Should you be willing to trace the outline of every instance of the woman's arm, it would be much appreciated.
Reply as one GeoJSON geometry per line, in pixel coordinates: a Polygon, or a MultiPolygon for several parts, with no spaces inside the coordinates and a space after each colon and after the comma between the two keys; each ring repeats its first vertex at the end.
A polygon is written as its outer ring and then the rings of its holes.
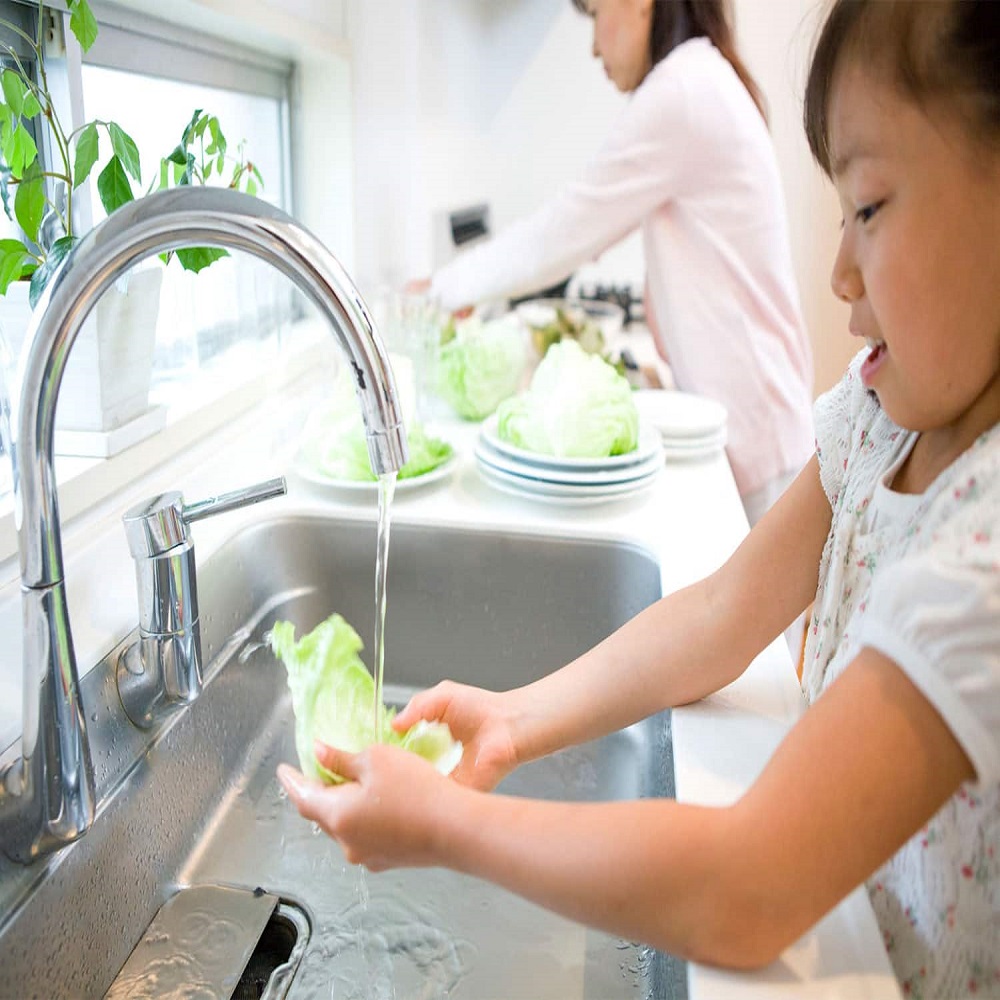
{"type": "Polygon", "coordinates": [[[560,670],[506,696],[506,709],[517,759],[520,763],[568,746],[608,734],[664,708],[695,701],[737,679],[755,657],[801,613],[815,595],[820,559],[832,516],[819,478],[818,461],[814,457],[779,501],[755,527],[725,565],[708,578],[656,602],[594,648],[560,670]]]}
{"type": "Polygon", "coordinates": [[[558,803],[484,794],[439,776],[428,763],[397,749],[380,745],[356,756],[318,746],[321,763],[353,780],[336,788],[310,782],[283,765],[279,773],[299,811],[341,842],[348,859],[376,870],[399,865],[446,866],[495,883],[573,919],[699,962],[742,968],[766,965],[898,850],[973,773],[971,763],[936,711],[891,659],[866,648],[790,732],[751,789],[733,807],[705,808],[662,800],[604,803],[558,803]]]}
{"type": "Polygon", "coordinates": [[[531,293],[561,280],[636,229],[650,213],[673,197],[683,172],[685,143],[676,141],[687,130],[685,92],[668,77],[652,74],[632,97],[601,148],[580,174],[538,209],[514,222],[485,243],[466,249],[434,275],[432,289],[446,309],[454,310],[485,300],[531,293]]]}

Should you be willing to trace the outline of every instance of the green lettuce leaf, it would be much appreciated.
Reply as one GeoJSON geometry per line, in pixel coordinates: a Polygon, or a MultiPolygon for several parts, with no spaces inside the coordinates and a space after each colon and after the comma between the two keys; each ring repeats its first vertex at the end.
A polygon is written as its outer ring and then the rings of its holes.
{"type": "Polygon", "coordinates": [[[598,355],[586,353],[575,340],[564,340],[550,346],[538,366],[527,390],[501,404],[498,410],[498,434],[501,439],[528,451],[562,457],[597,458],[629,453],[638,445],[639,418],[629,382],[598,355]]]}
{"type": "Polygon", "coordinates": [[[527,348],[523,329],[512,314],[487,322],[476,316],[454,323],[454,335],[439,347],[436,368],[436,385],[438,394],[464,419],[480,420],[492,414],[501,402],[516,393],[521,383],[527,360],[527,348]]]}
{"type": "MultiPolygon", "coordinates": [[[[374,482],[377,478],[371,468],[365,429],[350,370],[345,367],[338,372],[330,395],[325,404],[313,413],[303,434],[300,456],[305,465],[328,478],[345,481],[374,482]]],[[[422,476],[438,467],[452,457],[454,449],[448,442],[427,433],[414,417],[414,395],[412,365],[406,357],[392,356],[392,363],[400,399],[409,450],[409,458],[397,475],[400,480],[422,476]]]]}
{"type": "MultiPolygon", "coordinates": [[[[375,683],[360,657],[363,644],[356,631],[338,614],[333,614],[296,642],[294,625],[286,621],[277,621],[270,632],[269,643],[275,654],[285,665],[295,718],[295,741],[301,768],[306,776],[329,783],[342,782],[342,778],[322,767],[313,753],[314,740],[351,752],[359,752],[375,742],[375,683]]],[[[379,742],[398,746],[425,758],[444,774],[450,773],[462,758],[462,744],[452,739],[449,727],[443,723],[422,720],[401,735],[390,728],[395,709],[385,709],[383,713],[379,742]]]]}

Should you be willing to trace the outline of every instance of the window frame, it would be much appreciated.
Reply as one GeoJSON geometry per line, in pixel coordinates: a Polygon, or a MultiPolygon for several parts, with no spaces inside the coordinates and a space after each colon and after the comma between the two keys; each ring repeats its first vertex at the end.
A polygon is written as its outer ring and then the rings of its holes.
{"type": "MultiPolygon", "coordinates": [[[[193,29],[144,13],[89,0],[100,29],[95,44],[85,54],[69,28],[69,13],[63,0],[44,0],[55,22],[47,44],[57,46],[47,57],[48,86],[64,120],[72,130],[84,123],[83,66],[88,64],[196,84],[205,84],[278,100],[282,169],[280,191],[273,190],[284,210],[294,215],[295,204],[292,154],[299,69],[296,60],[214,36],[202,25],[193,29]]],[[[293,382],[317,363],[317,344],[312,319],[304,318],[307,333],[301,349],[287,352],[278,370],[254,378],[180,418],[129,450],[102,458],[55,457],[63,522],[85,511],[213,429],[225,426],[236,415],[264,402],[279,387],[293,382]]],[[[37,22],[38,0],[0,0],[0,11],[33,36],[37,22]]],[[[11,495],[0,496],[0,567],[17,548],[11,495]]],[[[87,233],[94,225],[89,185],[81,185],[74,194],[74,217],[78,233],[87,233]]],[[[44,162],[51,162],[51,151],[38,143],[44,162]]]]}

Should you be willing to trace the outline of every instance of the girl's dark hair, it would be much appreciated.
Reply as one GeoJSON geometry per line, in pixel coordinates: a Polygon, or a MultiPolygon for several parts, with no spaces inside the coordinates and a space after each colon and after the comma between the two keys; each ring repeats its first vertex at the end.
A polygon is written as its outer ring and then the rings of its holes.
{"type": "MultiPolygon", "coordinates": [[[[650,42],[651,61],[654,66],[679,45],[688,40],[699,37],[707,37],[731,65],[746,88],[765,121],[767,117],[766,106],[762,92],[737,52],[729,13],[727,0],[653,0],[653,9],[650,42]]],[[[570,0],[581,13],[590,14],[588,0],[570,0]]]]}
{"type": "Polygon", "coordinates": [[[829,143],[829,105],[834,77],[846,56],[883,78],[923,109],[946,102],[964,118],[970,136],[1000,144],[1000,4],[994,0],[835,0],[816,44],[805,93],[804,120],[806,134],[813,156],[828,175],[833,171],[829,143]]]}

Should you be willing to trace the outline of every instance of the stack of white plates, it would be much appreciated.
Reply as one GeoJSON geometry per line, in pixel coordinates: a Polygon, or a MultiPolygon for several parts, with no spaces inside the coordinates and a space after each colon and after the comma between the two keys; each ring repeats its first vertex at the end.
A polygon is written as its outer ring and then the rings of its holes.
{"type": "Polygon", "coordinates": [[[501,491],[547,503],[562,505],[587,505],[607,502],[636,494],[652,485],[664,465],[663,448],[658,430],[641,422],[637,448],[631,453],[603,458],[564,458],[526,451],[500,439],[497,432],[496,416],[484,422],[475,451],[479,473],[485,481],[501,491]]]}
{"type": "Polygon", "coordinates": [[[674,390],[637,390],[633,395],[641,420],[656,428],[661,437],[667,461],[698,459],[712,456],[724,449],[727,438],[727,411],[723,405],[706,397],[674,390]]]}

